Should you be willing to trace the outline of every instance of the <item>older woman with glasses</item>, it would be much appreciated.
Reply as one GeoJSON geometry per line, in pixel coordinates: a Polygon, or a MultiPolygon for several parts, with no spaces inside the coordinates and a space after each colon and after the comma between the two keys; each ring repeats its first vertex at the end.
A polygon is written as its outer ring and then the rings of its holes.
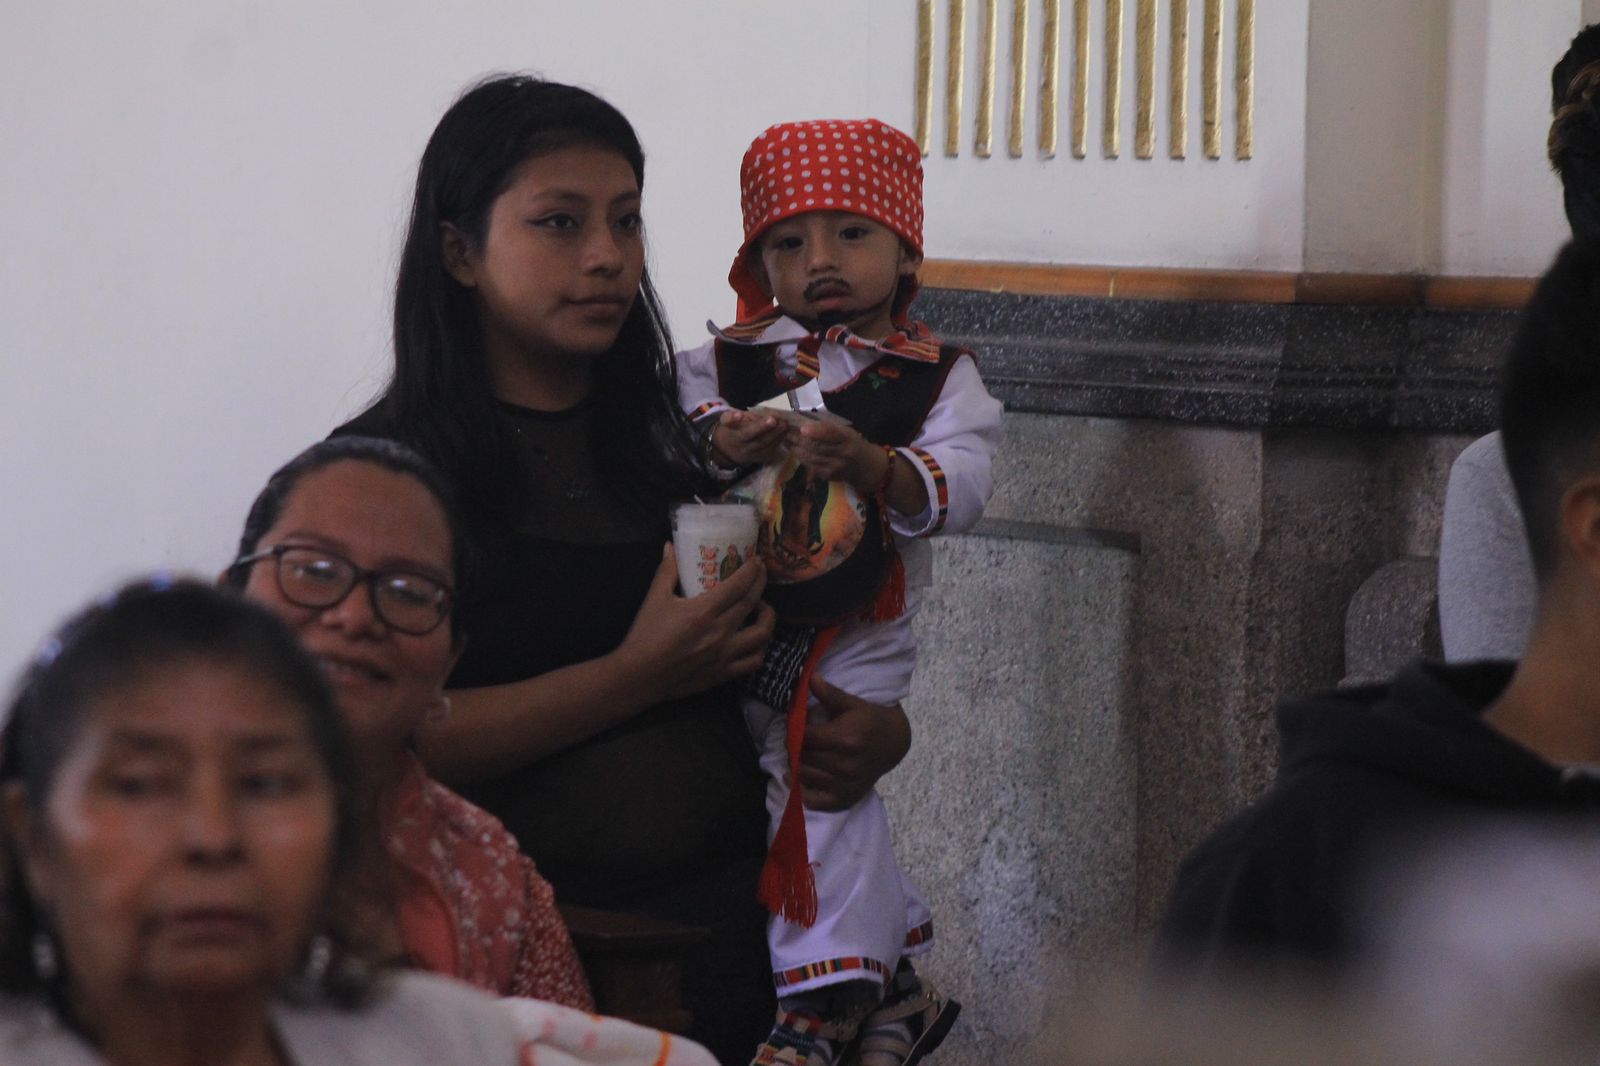
{"type": "Polygon", "coordinates": [[[461,556],[449,494],[429,466],[402,445],[348,436],[313,445],[273,475],[248,514],[236,559],[223,578],[285,621],[324,670],[353,741],[358,839],[357,881],[367,921],[382,955],[462,979],[501,995],[530,997],[590,1009],[591,995],[549,886],[499,821],[427,776],[410,745],[421,723],[451,712],[442,688],[462,646],[452,615],[461,556]]]}

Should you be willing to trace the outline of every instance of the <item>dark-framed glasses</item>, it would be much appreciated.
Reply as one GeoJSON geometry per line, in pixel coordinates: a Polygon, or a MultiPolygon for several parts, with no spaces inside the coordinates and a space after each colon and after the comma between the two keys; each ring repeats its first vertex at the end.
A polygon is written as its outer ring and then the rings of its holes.
{"type": "Polygon", "coordinates": [[[448,585],[425,575],[398,569],[365,570],[337,553],[321,548],[283,544],[237,558],[232,567],[243,568],[271,558],[280,593],[290,604],[313,609],[330,609],[344,600],[358,583],[366,585],[373,610],[383,622],[398,632],[419,636],[432,632],[449,616],[454,593],[448,585]]]}

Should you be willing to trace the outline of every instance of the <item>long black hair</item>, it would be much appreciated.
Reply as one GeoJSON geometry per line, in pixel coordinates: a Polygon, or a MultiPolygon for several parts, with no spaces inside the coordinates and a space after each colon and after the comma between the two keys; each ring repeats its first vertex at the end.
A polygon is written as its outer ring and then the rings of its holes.
{"type": "MultiPolygon", "coordinates": [[[[491,376],[471,293],[446,272],[441,231],[447,222],[478,248],[485,239],[492,206],[526,160],[575,146],[596,146],[613,150],[626,159],[643,189],[644,155],[633,128],[617,109],[587,90],[526,75],[494,76],[468,89],[444,114],[430,138],[419,165],[411,217],[398,271],[394,312],[394,373],[377,406],[389,430],[433,461],[456,490],[469,526],[504,516],[516,469],[496,408],[491,376]]],[[[678,405],[673,347],[660,304],[647,272],[615,343],[593,366],[594,454],[602,480],[650,500],[681,499],[705,483],[696,436],[678,405]]]]}
{"type": "Polygon", "coordinates": [[[1566,214],[1575,239],[1590,243],[1600,242],[1600,23],[1580,31],[1551,72],[1553,119],[1548,138],[1548,158],[1562,181],[1566,214]]]}

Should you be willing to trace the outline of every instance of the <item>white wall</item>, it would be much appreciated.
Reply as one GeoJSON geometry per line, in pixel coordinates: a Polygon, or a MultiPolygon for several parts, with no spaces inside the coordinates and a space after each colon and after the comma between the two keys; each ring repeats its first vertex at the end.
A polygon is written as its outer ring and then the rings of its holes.
{"type": "MultiPolygon", "coordinates": [[[[870,114],[911,127],[914,4],[909,0],[701,0],[685,4],[620,0],[278,0],[74,0],[7,6],[0,44],[0,380],[0,674],[8,674],[53,620],[114,580],[158,566],[213,572],[227,561],[247,502],[271,468],[363,405],[386,371],[390,282],[416,158],[437,117],[461,87],[490,70],[532,70],[595,87],[634,119],[649,154],[646,208],[654,268],[680,337],[693,341],[704,318],[730,312],[725,270],[739,239],[735,168],[751,136],[778,119],[870,114]]],[[[1002,123],[995,156],[928,159],[928,253],[941,257],[1299,270],[1305,245],[1307,0],[1260,0],[1255,159],[1242,163],[1226,158],[1200,160],[1199,100],[1191,101],[1190,159],[1132,159],[1132,99],[1125,103],[1122,159],[1098,159],[1099,57],[1091,77],[1092,158],[1071,160],[1065,104],[1057,159],[1006,159],[1002,123]]],[[[1491,152],[1464,131],[1449,144],[1451,172],[1467,183],[1449,198],[1446,265],[1460,273],[1531,271],[1541,263],[1555,194],[1537,159],[1544,104],[1522,78],[1539,81],[1575,26],[1522,11],[1579,0],[1494,0],[1488,80],[1471,99],[1487,101],[1491,152]],[[1500,213],[1507,201],[1528,202],[1531,216],[1500,213]]],[[[1124,36],[1130,92],[1134,49],[1131,2],[1124,36]]],[[[1036,79],[1039,0],[1033,0],[1031,75],[1036,79]]],[[[1199,72],[1199,24],[1191,28],[1191,68],[1199,72]]],[[[1070,78],[1070,50],[1063,39],[1061,80],[1070,78]]],[[[1231,46],[1225,80],[1231,117],[1231,46]]]]}
{"type": "Polygon", "coordinates": [[[1312,0],[1306,126],[1314,134],[1308,138],[1305,201],[1306,220],[1305,269],[1330,272],[1428,272],[1438,267],[1440,149],[1445,123],[1442,102],[1449,0],[1312,0]],[[1350,76],[1357,62],[1362,76],[1350,76]]]}
{"type": "Polygon", "coordinates": [[[1569,234],[1561,206],[1560,184],[1546,161],[1545,146],[1550,117],[1550,70],[1582,23],[1582,4],[1574,0],[1451,0],[1445,96],[1448,122],[1444,132],[1440,263],[1442,273],[1521,276],[1541,273],[1569,234]]]}
{"type": "Polygon", "coordinates": [[[435,120],[462,86],[491,70],[526,69],[596,87],[635,120],[649,153],[647,202],[653,257],[677,328],[690,339],[707,316],[730,311],[725,269],[739,238],[735,169],[747,140],[776,117],[863,112],[876,32],[838,38],[827,29],[884,9],[865,0],[813,1],[804,20],[763,18],[741,0],[686,5],[587,0],[582,3],[221,1],[100,2],[8,6],[0,47],[0,198],[6,203],[0,276],[0,669],[7,676],[50,623],[112,581],[159,566],[214,572],[227,561],[248,501],[272,468],[363,405],[386,371],[389,289],[416,161],[435,120]],[[749,49],[755,27],[768,45],[778,22],[789,53],[823,58],[803,76],[759,65],[749,49]]]}

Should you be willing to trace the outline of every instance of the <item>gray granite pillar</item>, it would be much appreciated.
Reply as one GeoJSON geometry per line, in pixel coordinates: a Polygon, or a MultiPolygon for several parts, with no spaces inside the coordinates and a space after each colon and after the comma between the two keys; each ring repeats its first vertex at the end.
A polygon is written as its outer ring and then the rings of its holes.
{"type": "Polygon", "coordinates": [[[1066,995],[1078,999],[1098,988],[1133,925],[1135,890],[1137,752],[1128,666],[1138,561],[1137,538],[993,520],[973,534],[936,540],[936,586],[918,619],[919,663],[909,708],[915,737],[911,755],[883,784],[902,861],[929,899],[935,914],[936,944],[920,969],[964,1003],[962,1022],[936,1059],[945,1066],[1014,1061],[1066,995]]]}
{"type": "Polygon", "coordinates": [[[1336,685],[1343,674],[1345,612],[1359,584],[1388,559],[1433,552],[1445,471],[1465,439],[1382,432],[1351,434],[1316,429],[1255,431],[1068,416],[1010,414],[990,517],[1026,521],[1061,528],[1093,527],[1135,535],[1140,542],[1140,564],[1129,650],[1138,753],[1136,932],[1146,933],[1160,912],[1177,863],[1195,842],[1269,783],[1276,766],[1275,703],[1287,694],[1336,685]]]}

